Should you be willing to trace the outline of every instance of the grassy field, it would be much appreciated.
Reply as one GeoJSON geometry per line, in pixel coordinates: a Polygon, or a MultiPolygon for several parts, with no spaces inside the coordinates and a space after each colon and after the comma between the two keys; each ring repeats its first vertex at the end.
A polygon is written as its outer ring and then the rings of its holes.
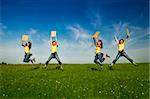
{"type": "Polygon", "coordinates": [[[109,65],[105,64],[103,70],[100,71],[98,66],[93,64],[68,64],[64,65],[64,71],[62,71],[55,68],[59,65],[48,65],[47,69],[41,68],[44,66],[42,65],[0,65],[0,98],[2,99],[9,98],[22,99],[26,98],[27,99],[39,98],[39,99],[43,98],[56,99],[75,99],[79,98],[98,99],[98,98],[103,99],[121,98],[125,99],[130,98],[149,99],[149,64],[137,64],[140,66],[136,67],[135,67],[130,64],[118,64],[114,65],[114,70],[108,70],[108,66],[109,65]]]}

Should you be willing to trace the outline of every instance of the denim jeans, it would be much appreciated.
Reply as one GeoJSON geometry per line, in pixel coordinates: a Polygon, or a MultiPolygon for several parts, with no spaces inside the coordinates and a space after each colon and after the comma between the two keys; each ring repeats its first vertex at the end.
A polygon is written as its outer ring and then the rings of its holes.
{"type": "Polygon", "coordinates": [[[118,52],[117,56],[116,57],[114,61],[113,59],[113,64],[115,64],[120,57],[123,56],[127,59],[133,64],[133,60],[124,52],[126,51],[121,51],[123,52],[118,52]]]}
{"type": "Polygon", "coordinates": [[[106,59],[102,56],[105,54],[101,53],[99,53],[95,55],[94,63],[99,64],[101,63],[106,59]],[[99,61],[100,62],[97,61],[98,59],[99,61]]]}
{"type": "Polygon", "coordinates": [[[30,57],[33,55],[31,53],[27,53],[29,54],[25,53],[24,57],[23,62],[27,62],[27,64],[30,60],[31,62],[30,57]]]}
{"type": "Polygon", "coordinates": [[[58,56],[57,52],[53,53],[52,52],[45,64],[48,65],[48,64],[52,58],[54,58],[58,61],[59,65],[63,65],[62,64],[58,56]]]}

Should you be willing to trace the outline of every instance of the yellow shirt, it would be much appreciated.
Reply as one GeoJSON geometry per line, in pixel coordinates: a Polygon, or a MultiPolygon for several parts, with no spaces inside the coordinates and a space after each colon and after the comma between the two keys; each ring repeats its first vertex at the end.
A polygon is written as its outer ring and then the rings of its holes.
{"type": "Polygon", "coordinates": [[[25,46],[24,49],[25,53],[28,53],[26,54],[30,53],[30,50],[28,46],[25,46]]]}
{"type": "Polygon", "coordinates": [[[95,52],[96,54],[100,53],[101,49],[100,47],[96,47],[95,52]]]}
{"type": "Polygon", "coordinates": [[[118,51],[120,51],[124,50],[125,46],[125,43],[121,44],[118,44],[118,51]]]}
{"type": "Polygon", "coordinates": [[[51,52],[53,53],[57,52],[57,45],[53,46],[52,44],[51,52]]]}

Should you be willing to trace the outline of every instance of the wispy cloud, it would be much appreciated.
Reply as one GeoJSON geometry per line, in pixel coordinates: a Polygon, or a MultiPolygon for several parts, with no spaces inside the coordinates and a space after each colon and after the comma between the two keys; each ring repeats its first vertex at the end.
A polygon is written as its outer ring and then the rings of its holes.
{"type": "Polygon", "coordinates": [[[91,24],[92,25],[97,29],[101,27],[102,23],[102,16],[98,13],[94,13],[94,14],[90,16],[91,24]]]}
{"type": "MultiPolygon", "coordinates": [[[[72,37],[71,39],[59,39],[59,44],[58,53],[60,58],[63,63],[93,63],[95,48],[94,46],[90,47],[93,43],[91,36],[91,31],[84,27],[79,24],[74,24],[76,25],[68,25],[67,24],[66,29],[71,33],[72,37]],[[73,37],[75,37],[74,39],[73,41],[73,37]]],[[[145,45],[148,44],[148,40],[144,38],[149,37],[150,33],[148,28],[144,28],[136,26],[130,25],[128,23],[129,30],[132,32],[131,37],[126,46],[126,51],[128,55],[136,61],[141,62],[145,62],[149,61],[148,58],[148,54],[144,52],[148,51],[148,47],[145,45]]],[[[45,63],[51,52],[50,53],[50,49],[49,38],[45,35],[49,34],[44,32],[40,34],[38,30],[39,29],[35,29],[31,28],[29,30],[33,38],[32,39],[33,46],[32,47],[32,52],[38,63],[45,63]]],[[[18,40],[14,39],[12,39],[7,42],[0,44],[0,62],[2,61],[12,63],[23,63],[22,60],[24,56],[24,51],[21,45],[18,40]],[[18,56],[16,57],[14,59],[14,56],[18,56]],[[11,49],[13,50],[8,50],[11,49]]],[[[116,33],[112,33],[111,34],[112,30],[117,31],[118,30],[116,29],[121,27],[121,31],[125,31],[125,30],[127,23],[118,22],[120,23],[114,24],[112,24],[111,28],[106,26],[102,28],[110,31],[107,32],[110,32],[108,36],[112,39],[106,39],[106,34],[102,36],[103,35],[100,35],[100,39],[102,39],[104,44],[104,48],[102,50],[103,53],[108,53],[111,57],[111,59],[105,61],[105,63],[110,63],[115,57],[117,53],[117,46],[112,36],[116,33]]],[[[121,59],[117,62],[129,62],[125,59],[121,59]]],[[[6,33],[7,31],[7,27],[3,27],[3,30],[4,28],[6,33]]],[[[52,62],[57,62],[54,60],[52,60],[52,62]]],[[[121,34],[125,34],[124,32],[121,34]]],[[[120,31],[119,28],[118,31],[120,31]]]]}
{"type": "Polygon", "coordinates": [[[102,24],[103,20],[103,17],[101,13],[98,12],[100,11],[94,11],[96,10],[92,9],[89,8],[86,12],[86,16],[88,20],[87,21],[87,25],[89,23],[90,26],[96,30],[99,30],[101,27],[103,23],[102,24]]]}
{"type": "Polygon", "coordinates": [[[121,38],[125,36],[125,29],[128,25],[128,23],[123,23],[120,21],[119,23],[115,23],[114,22],[113,27],[115,31],[115,33],[114,34],[119,37],[121,38]]]}
{"type": "Polygon", "coordinates": [[[0,23],[0,34],[1,36],[4,35],[7,28],[7,26],[2,23],[0,23]]]}
{"type": "Polygon", "coordinates": [[[66,28],[72,32],[70,33],[73,33],[75,37],[76,40],[80,39],[78,38],[87,39],[91,37],[88,32],[89,32],[89,31],[82,27],[78,24],[74,25],[67,25],[66,28]]]}
{"type": "Polygon", "coordinates": [[[37,32],[37,30],[33,28],[29,28],[31,29],[27,32],[27,34],[32,35],[36,34],[37,32]]]}

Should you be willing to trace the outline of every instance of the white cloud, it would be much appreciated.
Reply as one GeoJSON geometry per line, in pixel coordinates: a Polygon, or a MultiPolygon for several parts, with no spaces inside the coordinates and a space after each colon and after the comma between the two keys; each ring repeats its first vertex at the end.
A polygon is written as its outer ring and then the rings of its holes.
{"type": "Polygon", "coordinates": [[[94,17],[91,17],[91,23],[95,28],[99,28],[102,24],[102,16],[98,13],[97,13],[92,16],[94,17]]]}
{"type": "Polygon", "coordinates": [[[5,34],[5,30],[7,29],[7,26],[3,25],[5,24],[0,23],[0,34],[1,36],[5,34]]]}
{"type": "Polygon", "coordinates": [[[121,21],[118,23],[113,24],[113,27],[115,31],[115,35],[121,37],[121,38],[125,36],[125,29],[128,25],[128,23],[122,23],[121,21]]]}
{"type": "Polygon", "coordinates": [[[75,36],[75,39],[78,40],[79,38],[86,39],[90,38],[91,37],[88,33],[88,30],[85,29],[78,24],[74,25],[67,25],[66,28],[72,32],[75,36]]]}
{"type": "Polygon", "coordinates": [[[94,9],[91,9],[87,10],[87,15],[86,15],[89,20],[90,25],[92,25],[92,27],[95,27],[93,28],[97,30],[100,29],[102,25],[102,20],[103,22],[102,18],[103,18],[101,14],[97,11],[92,10],[94,9]]]}
{"type": "Polygon", "coordinates": [[[37,33],[37,30],[32,28],[29,28],[31,29],[27,32],[29,35],[33,35],[37,33]]]}
{"type": "MultiPolygon", "coordinates": [[[[58,54],[60,58],[63,63],[93,63],[94,58],[95,54],[95,46],[91,46],[93,43],[93,41],[90,34],[91,32],[87,29],[78,24],[74,25],[67,25],[66,28],[72,33],[72,37],[76,36],[75,37],[75,40],[69,39],[62,39],[57,41],[59,41],[58,54]]],[[[131,37],[126,46],[126,50],[127,54],[137,62],[149,62],[148,55],[148,47],[146,46],[143,48],[134,46],[145,45],[141,42],[145,43],[149,41],[144,39],[144,38],[150,35],[149,30],[149,28],[143,28],[135,26],[129,26],[129,30],[130,29],[132,33],[131,37]],[[140,42],[137,41],[140,40],[140,42]]],[[[24,50],[18,40],[14,39],[11,40],[2,44],[0,44],[0,53],[3,55],[0,55],[0,62],[5,61],[3,62],[16,63],[23,63],[22,60],[24,56],[24,50]]],[[[31,52],[32,52],[37,61],[37,63],[45,63],[45,62],[48,58],[51,52],[50,49],[49,40],[48,36],[47,38],[42,34],[46,34],[47,33],[39,34],[38,34],[37,30],[32,28],[30,30],[31,34],[37,34],[32,37],[36,37],[31,40],[33,44],[31,52]],[[41,43],[36,43],[38,42],[35,38],[41,41],[39,42],[41,43]]],[[[104,36],[99,38],[102,39],[104,44],[104,48],[102,50],[103,53],[108,53],[111,57],[112,58],[107,60],[103,63],[110,63],[116,57],[117,53],[117,46],[113,38],[109,41],[107,41],[104,36]]],[[[114,27],[114,30],[121,27],[121,31],[125,31],[124,30],[123,28],[128,24],[119,22],[118,25],[113,24],[111,28],[114,27]]],[[[117,61],[119,62],[128,62],[126,59],[122,58],[117,61]]],[[[111,33],[107,36],[112,37],[115,34],[111,33]]],[[[53,60],[49,63],[56,62],[56,60],[53,60]]],[[[107,27],[104,29],[108,29],[111,27],[107,27]]],[[[2,27],[5,29],[8,27],[2,27]]]]}

